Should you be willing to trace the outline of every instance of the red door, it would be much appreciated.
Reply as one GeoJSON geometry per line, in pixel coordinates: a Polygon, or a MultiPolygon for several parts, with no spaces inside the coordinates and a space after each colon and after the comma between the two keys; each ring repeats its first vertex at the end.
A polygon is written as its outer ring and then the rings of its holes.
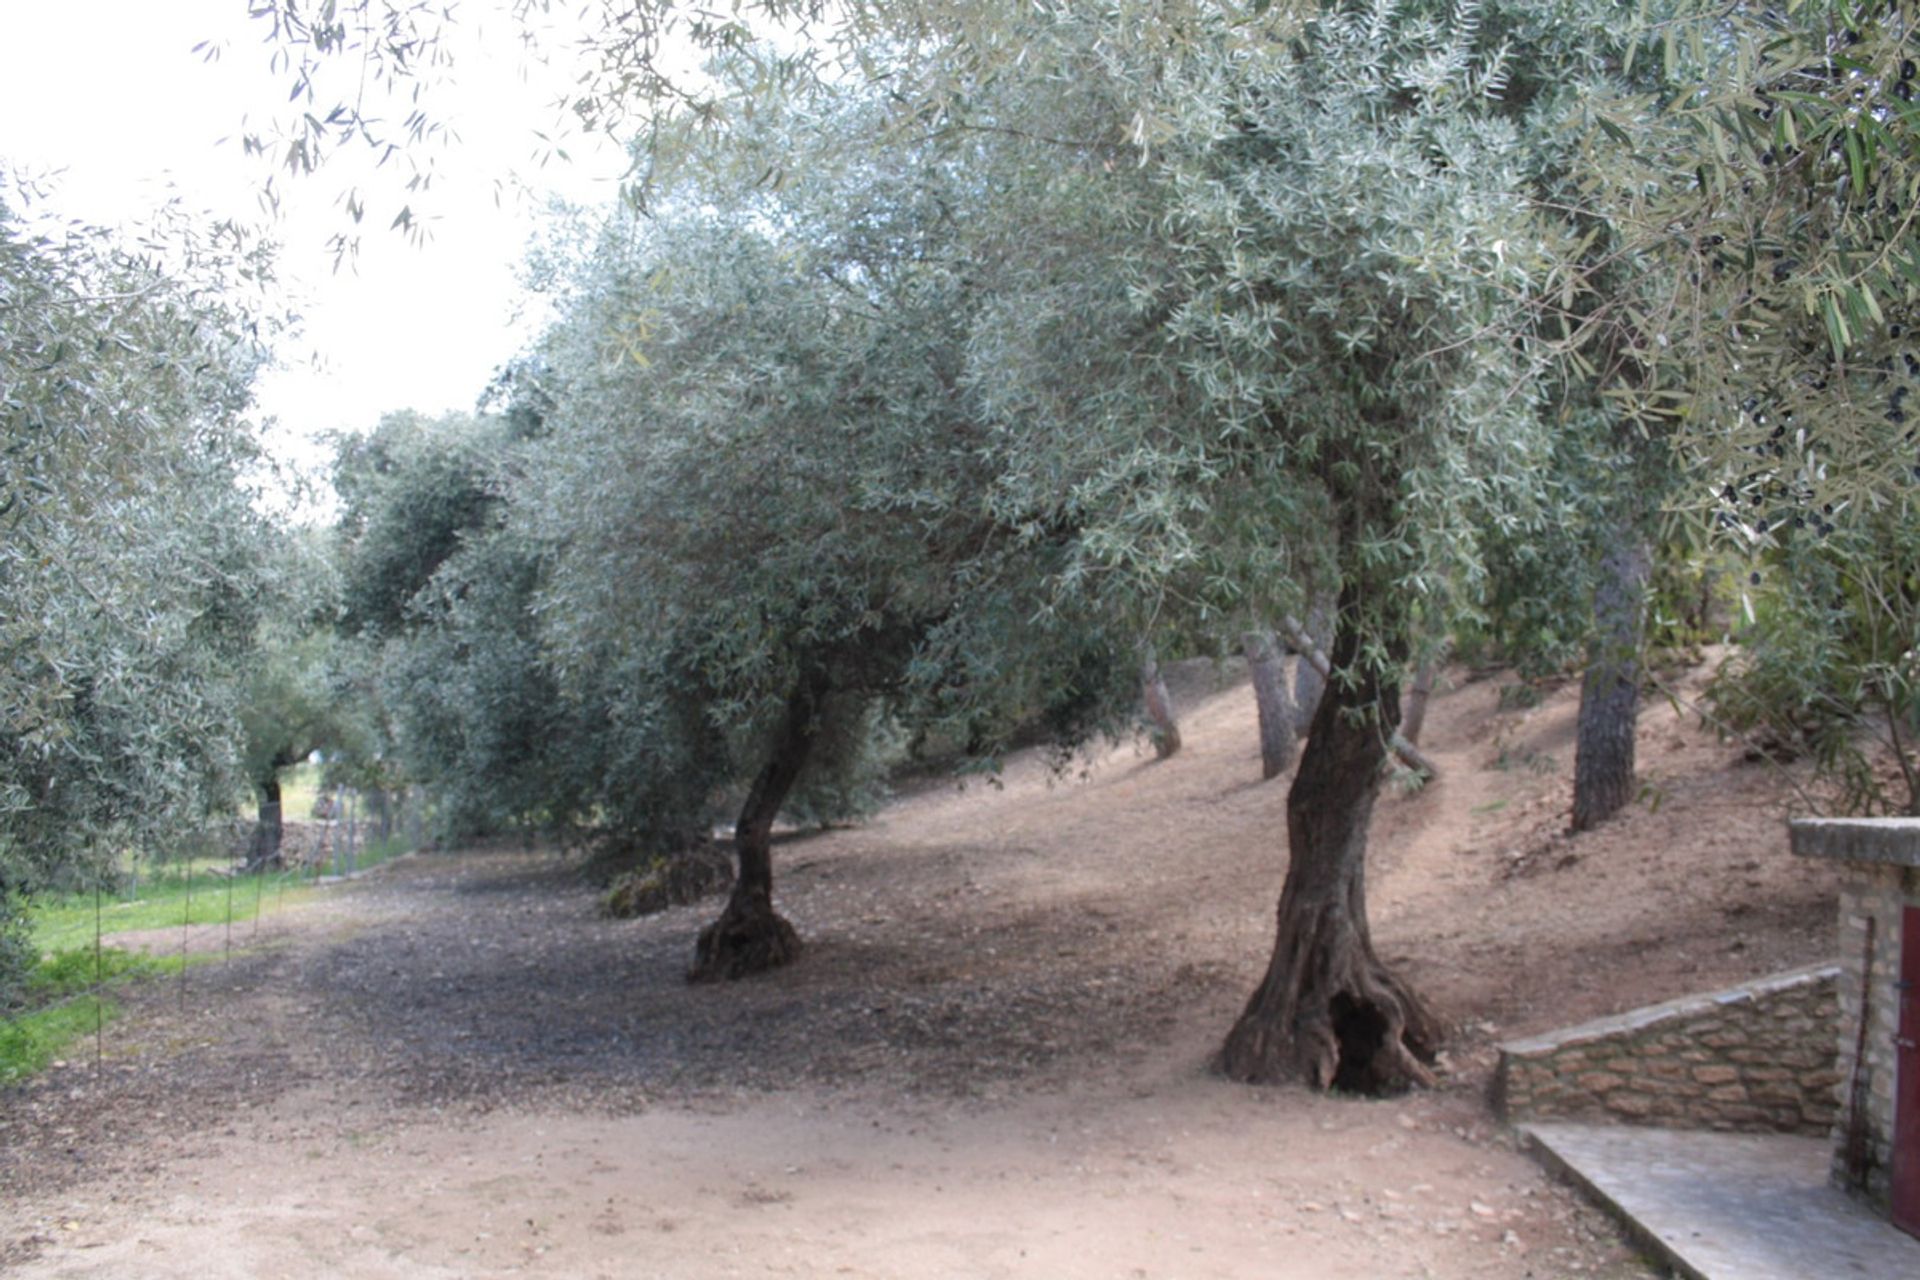
{"type": "Polygon", "coordinates": [[[1892,1181],[1891,1216],[1895,1226],[1920,1237],[1920,908],[1906,907],[1902,917],[1898,1029],[1896,1039],[1896,1094],[1891,1177],[1892,1181]]]}

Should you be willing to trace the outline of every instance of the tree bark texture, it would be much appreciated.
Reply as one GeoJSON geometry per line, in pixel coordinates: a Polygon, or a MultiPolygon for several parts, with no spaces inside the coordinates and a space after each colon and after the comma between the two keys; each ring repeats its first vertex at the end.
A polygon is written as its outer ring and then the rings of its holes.
{"type": "MultiPolygon", "coordinates": [[[[1317,645],[1298,621],[1289,614],[1281,620],[1290,640],[1300,652],[1300,665],[1314,667],[1321,679],[1322,688],[1330,678],[1332,670],[1331,662],[1323,648],[1317,645]]],[[[1438,766],[1395,728],[1388,739],[1389,749],[1408,767],[1430,780],[1439,778],[1438,766]]]]}
{"type": "Polygon", "coordinates": [[[1242,641],[1256,699],[1263,779],[1269,780],[1283,773],[1293,762],[1296,750],[1295,708],[1287,686],[1283,651],[1272,631],[1247,632],[1242,641]]]}
{"type": "Polygon", "coordinates": [[[282,791],[277,769],[271,775],[258,783],[259,799],[258,816],[248,853],[246,870],[255,871],[281,866],[284,833],[282,791]]]}
{"type": "Polygon", "coordinates": [[[1407,743],[1417,746],[1424,727],[1424,723],[1433,688],[1437,677],[1438,659],[1424,664],[1417,671],[1406,701],[1405,711],[1400,728],[1400,735],[1407,743]]]}
{"type": "Polygon", "coordinates": [[[1629,521],[1621,521],[1614,529],[1602,556],[1594,603],[1594,626],[1581,693],[1576,746],[1572,827],[1576,831],[1590,830],[1625,807],[1635,796],[1635,740],[1642,636],[1651,557],[1646,541],[1629,521]]]}
{"type": "Polygon", "coordinates": [[[1303,738],[1307,736],[1319,703],[1326,679],[1324,668],[1310,660],[1310,651],[1317,650],[1324,655],[1332,643],[1334,623],[1335,601],[1322,595],[1312,601],[1304,627],[1297,630],[1306,637],[1303,642],[1297,635],[1288,638],[1302,658],[1296,666],[1294,694],[1296,735],[1303,738]]]}
{"type": "Polygon", "coordinates": [[[1181,746],[1181,738],[1171,698],[1153,651],[1150,647],[1145,650],[1141,668],[1142,695],[1146,713],[1152,727],[1152,740],[1158,758],[1165,759],[1177,753],[1181,746]]]}
{"type": "Polygon", "coordinates": [[[773,822],[805,764],[817,735],[819,704],[825,692],[823,682],[805,676],[790,697],[767,762],[752,785],[734,830],[738,871],[723,914],[698,935],[694,962],[687,976],[690,982],[733,980],[790,963],[798,957],[802,945],[794,928],[773,909],[771,843],[773,822]]]}
{"type": "MultiPolygon", "coordinates": [[[[1378,958],[1371,943],[1365,903],[1365,861],[1368,827],[1399,706],[1397,686],[1363,673],[1358,680],[1328,680],[1287,801],[1289,865],[1277,911],[1276,943],[1268,970],[1228,1036],[1220,1058],[1223,1072],[1235,1080],[1252,1083],[1304,1082],[1316,1087],[1379,1095],[1434,1081],[1429,1068],[1439,1048],[1441,1026],[1410,987],[1378,958]]],[[[1355,665],[1359,639],[1343,626],[1336,638],[1333,660],[1338,671],[1355,665]]]]}

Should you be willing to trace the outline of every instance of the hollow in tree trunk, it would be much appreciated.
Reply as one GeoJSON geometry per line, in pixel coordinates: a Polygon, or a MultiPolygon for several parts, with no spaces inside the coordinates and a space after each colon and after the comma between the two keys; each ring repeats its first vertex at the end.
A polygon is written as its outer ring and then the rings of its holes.
{"type": "Polygon", "coordinates": [[[1296,746],[1296,734],[1293,703],[1287,686],[1283,652],[1271,630],[1248,632],[1242,640],[1256,700],[1263,779],[1269,780],[1284,772],[1293,762],[1296,746]]]}
{"type": "Polygon", "coordinates": [[[1141,676],[1144,706],[1152,728],[1151,736],[1158,758],[1165,759],[1177,753],[1181,746],[1181,738],[1171,698],[1152,648],[1148,646],[1142,659],[1141,676]]]}
{"type": "MultiPolygon", "coordinates": [[[[1296,665],[1294,695],[1296,733],[1300,738],[1308,736],[1325,684],[1325,678],[1303,650],[1296,665]]],[[[1333,638],[1335,602],[1325,596],[1319,596],[1312,601],[1304,628],[1313,646],[1324,652],[1329,649],[1333,638]]]]}
{"type": "Polygon", "coordinates": [[[1398,710],[1398,688],[1358,665],[1359,639],[1343,624],[1336,636],[1332,662],[1335,678],[1327,682],[1287,802],[1290,861],[1277,911],[1276,943],[1268,970],[1228,1036],[1221,1058],[1222,1071],[1232,1079],[1253,1083],[1304,1082],[1316,1087],[1382,1095],[1433,1081],[1429,1070],[1440,1041],[1440,1024],[1409,986],[1379,959],[1371,943],[1365,903],[1365,858],[1369,823],[1398,710]]]}
{"type": "Polygon", "coordinates": [[[772,906],[771,832],[774,820],[804,765],[816,738],[819,704],[824,692],[823,682],[804,677],[790,698],[767,761],[751,787],[736,824],[735,841],[738,872],[727,903],[720,917],[701,931],[688,981],[733,980],[792,962],[801,951],[800,939],[791,925],[772,906]]]}
{"type": "Polygon", "coordinates": [[[1576,745],[1572,829],[1578,831],[1590,830],[1629,804],[1635,796],[1635,742],[1642,633],[1651,556],[1647,543],[1630,521],[1622,520],[1614,529],[1602,557],[1594,604],[1594,630],[1581,692],[1576,745]]]}
{"type": "Polygon", "coordinates": [[[257,784],[259,795],[258,816],[249,846],[246,865],[248,872],[280,867],[284,834],[282,792],[277,768],[257,784]]]}

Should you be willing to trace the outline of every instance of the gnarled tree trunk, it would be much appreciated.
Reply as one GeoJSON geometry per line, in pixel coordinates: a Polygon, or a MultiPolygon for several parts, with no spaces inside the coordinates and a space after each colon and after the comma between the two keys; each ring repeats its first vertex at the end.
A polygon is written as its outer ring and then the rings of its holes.
{"type": "MultiPolygon", "coordinates": [[[[1399,717],[1398,688],[1361,669],[1358,680],[1328,680],[1287,803],[1290,862],[1278,907],[1275,949],[1267,972],[1227,1038],[1220,1062],[1225,1075],[1254,1084],[1300,1081],[1319,1087],[1381,1095],[1433,1080],[1428,1068],[1438,1049],[1441,1026],[1414,992],[1378,958],[1371,944],[1365,901],[1365,861],[1368,828],[1390,737],[1399,717]]],[[[1358,638],[1343,624],[1337,634],[1331,663],[1337,672],[1356,668],[1358,638]]]]}
{"type": "Polygon", "coordinates": [[[1152,726],[1152,740],[1158,758],[1165,759],[1177,753],[1181,746],[1181,738],[1171,698],[1152,648],[1148,646],[1143,653],[1141,669],[1142,696],[1147,716],[1152,726]]]}
{"type": "Polygon", "coordinates": [[[1284,772],[1293,763],[1296,747],[1296,733],[1293,702],[1288,690],[1284,667],[1284,653],[1271,630],[1245,633],[1243,646],[1256,699],[1263,779],[1269,780],[1284,772]]]}
{"type": "Polygon", "coordinates": [[[719,918],[702,930],[697,940],[695,959],[687,977],[690,982],[733,980],[792,962],[801,951],[800,939],[791,925],[772,906],[771,832],[774,820],[805,764],[817,734],[819,704],[825,692],[823,680],[804,676],[789,701],[766,764],[752,785],[735,827],[735,842],[738,870],[727,904],[719,918]]]}
{"type": "Polygon", "coordinates": [[[1590,830],[1632,802],[1635,794],[1635,743],[1642,634],[1651,557],[1647,542],[1629,519],[1615,525],[1602,557],[1594,604],[1594,630],[1581,692],[1576,747],[1572,828],[1576,831],[1590,830]]]}

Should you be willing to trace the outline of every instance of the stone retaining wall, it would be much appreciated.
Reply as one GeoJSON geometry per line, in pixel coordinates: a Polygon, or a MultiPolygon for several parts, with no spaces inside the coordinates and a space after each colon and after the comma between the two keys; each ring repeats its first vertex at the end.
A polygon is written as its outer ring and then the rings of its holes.
{"type": "Polygon", "coordinates": [[[1838,965],[1821,965],[1764,978],[1724,991],[1685,998],[1501,1046],[1495,1085],[1495,1107],[1510,1121],[1553,1118],[1609,1119],[1674,1127],[1828,1133],[1837,1114],[1838,965]]]}

